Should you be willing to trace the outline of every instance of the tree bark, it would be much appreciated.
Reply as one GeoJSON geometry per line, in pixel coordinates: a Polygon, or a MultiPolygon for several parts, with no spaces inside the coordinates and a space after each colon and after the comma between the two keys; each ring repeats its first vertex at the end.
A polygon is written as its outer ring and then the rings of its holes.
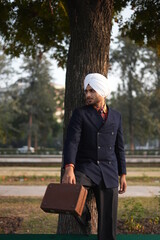
{"type": "Polygon", "coordinates": [[[128,89],[128,102],[129,118],[129,135],[130,141],[129,139],[130,145],[130,150],[133,151],[134,151],[134,137],[133,122],[133,93],[132,95],[133,87],[133,77],[131,73],[132,72],[129,72],[129,76],[128,89]]]}
{"type": "Polygon", "coordinates": [[[32,114],[30,114],[29,117],[29,123],[28,136],[28,152],[30,150],[32,139],[32,114]]]}
{"type": "MultiPolygon", "coordinates": [[[[65,102],[64,130],[64,137],[65,139],[67,126],[72,113],[73,109],[80,106],[84,104],[83,89],[83,84],[85,76],[89,73],[95,72],[103,74],[105,76],[107,76],[109,64],[109,51],[110,37],[111,25],[113,10],[113,0],[66,0],[68,12],[70,23],[71,39],[68,57],[66,79],[65,102]]],[[[82,232],[75,220],[72,216],[60,215],[59,219],[58,228],[57,232],[61,234],[72,233],[82,233],[82,232]]],[[[93,196],[92,192],[89,192],[87,200],[91,213],[92,217],[91,228],[91,233],[96,233],[97,229],[97,213],[95,204],[95,200],[93,196]]]]}
{"type": "Polygon", "coordinates": [[[34,145],[35,153],[37,151],[38,147],[38,138],[37,133],[35,133],[34,140],[34,145]]]}

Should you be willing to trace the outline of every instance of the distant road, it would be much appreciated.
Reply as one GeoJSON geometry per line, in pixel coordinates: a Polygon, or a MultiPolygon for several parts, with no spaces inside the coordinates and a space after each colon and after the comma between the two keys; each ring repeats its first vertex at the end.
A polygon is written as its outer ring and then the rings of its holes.
{"type": "MultiPolygon", "coordinates": [[[[11,165],[18,166],[26,166],[24,165],[31,166],[35,165],[38,166],[51,166],[60,165],[62,162],[62,156],[60,155],[15,155],[9,156],[11,155],[4,155],[6,156],[1,155],[0,158],[0,166],[6,166],[4,165],[11,166],[11,165]]],[[[145,156],[141,155],[129,156],[130,155],[126,156],[126,161],[128,165],[142,165],[140,166],[146,165],[150,166],[152,165],[156,166],[160,166],[160,156],[145,156]]]]}
{"type": "Polygon", "coordinates": [[[62,162],[62,156],[58,155],[17,155],[9,156],[11,155],[6,155],[4,156],[0,156],[0,166],[5,166],[3,165],[12,166],[10,165],[19,166],[34,166],[32,165],[41,166],[49,166],[60,165],[62,162]]]}

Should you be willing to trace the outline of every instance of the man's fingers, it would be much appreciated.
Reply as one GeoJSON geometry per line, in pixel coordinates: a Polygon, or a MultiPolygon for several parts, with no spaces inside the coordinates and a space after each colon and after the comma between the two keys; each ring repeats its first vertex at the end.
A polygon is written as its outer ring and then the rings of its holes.
{"type": "Polygon", "coordinates": [[[124,181],[124,183],[120,185],[120,188],[119,193],[122,194],[126,192],[127,185],[124,181]]]}
{"type": "Polygon", "coordinates": [[[68,183],[71,184],[73,183],[73,180],[70,176],[68,179],[68,183]]]}
{"type": "Polygon", "coordinates": [[[71,184],[76,184],[76,182],[75,178],[73,178],[69,176],[68,177],[64,177],[62,180],[62,183],[71,184]]]}
{"type": "Polygon", "coordinates": [[[75,176],[72,180],[72,184],[76,184],[76,181],[75,176]]]}
{"type": "Polygon", "coordinates": [[[123,194],[125,191],[122,189],[120,189],[119,192],[119,194],[123,194]]]}
{"type": "Polygon", "coordinates": [[[119,190],[119,194],[122,194],[126,191],[121,190],[119,190]]]}

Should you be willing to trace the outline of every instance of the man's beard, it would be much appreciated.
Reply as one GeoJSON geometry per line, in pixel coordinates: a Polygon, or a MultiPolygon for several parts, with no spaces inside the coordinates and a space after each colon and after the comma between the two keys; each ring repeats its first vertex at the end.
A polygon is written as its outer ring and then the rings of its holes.
{"type": "Polygon", "coordinates": [[[96,103],[92,100],[94,99],[88,98],[90,99],[86,99],[86,105],[94,105],[96,103]]]}

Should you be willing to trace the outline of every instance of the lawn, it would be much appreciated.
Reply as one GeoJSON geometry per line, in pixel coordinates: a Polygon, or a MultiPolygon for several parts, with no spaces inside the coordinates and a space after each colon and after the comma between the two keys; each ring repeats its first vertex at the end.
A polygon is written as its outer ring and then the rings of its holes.
{"type": "Polygon", "coordinates": [[[38,176],[34,175],[32,176],[20,175],[18,176],[0,176],[0,185],[43,185],[47,186],[48,184],[52,182],[53,183],[59,183],[60,181],[60,177],[58,176],[48,176],[44,175],[38,176]]]}
{"type": "MultiPolygon", "coordinates": [[[[3,185],[47,185],[51,182],[60,182],[60,167],[0,167],[0,184],[3,185]]],[[[159,186],[160,184],[160,168],[156,167],[148,168],[149,167],[144,168],[138,167],[140,168],[132,167],[128,167],[127,170],[127,184],[131,186],[134,185],[142,185],[155,186],[159,186]]]]}
{"type": "MultiPolygon", "coordinates": [[[[58,215],[44,213],[40,208],[41,198],[21,197],[0,197],[0,234],[12,233],[25,234],[56,234],[58,215]]],[[[118,217],[118,233],[122,234],[131,233],[149,233],[160,234],[160,196],[149,198],[144,197],[134,198],[119,198],[118,217]]],[[[60,168],[46,167],[0,167],[0,185],[43,185],[47,186],[50,182],[60,182],[60,168]]],[[[127,181],[128,185],[138,185],[159,186],[160,182],[160,168],[127,168],[127,181]]]]}
{"type": "Polygon", "coordinates": [[[0,233],[20,233],[18,234],[25,233],[30,233],[35,234],[35,233],[39,234],[56,233],[57,222],[58,216],[54,214],[47,214],[43,212],[40,208],[41,198],[34,198],[6,197],[1,197],[0,200],[0,215],[1,219],[0,223],[2,224],[2,221],[6,221],[3,226],[0,227],[0,233]]]}
{"type": "MultiPolygon", "coordinates": [[[[59,216],[55,214],[45,213],[40,209],[41,198],[34,198],[28,197],[24,198],[18,197],[0,197],[0,234],[12,233],[25,234],[55,234],[56,232],[58,217],[59,216]]],[[[160,197],[155,197],[153,198],[131,198],[119,199],[118,218],[118,233],[146,233],[146,231],[151,231],[147,233],[153,233],[160,234],[160,218],[159,220],[160,212],[160,197]]]]}

